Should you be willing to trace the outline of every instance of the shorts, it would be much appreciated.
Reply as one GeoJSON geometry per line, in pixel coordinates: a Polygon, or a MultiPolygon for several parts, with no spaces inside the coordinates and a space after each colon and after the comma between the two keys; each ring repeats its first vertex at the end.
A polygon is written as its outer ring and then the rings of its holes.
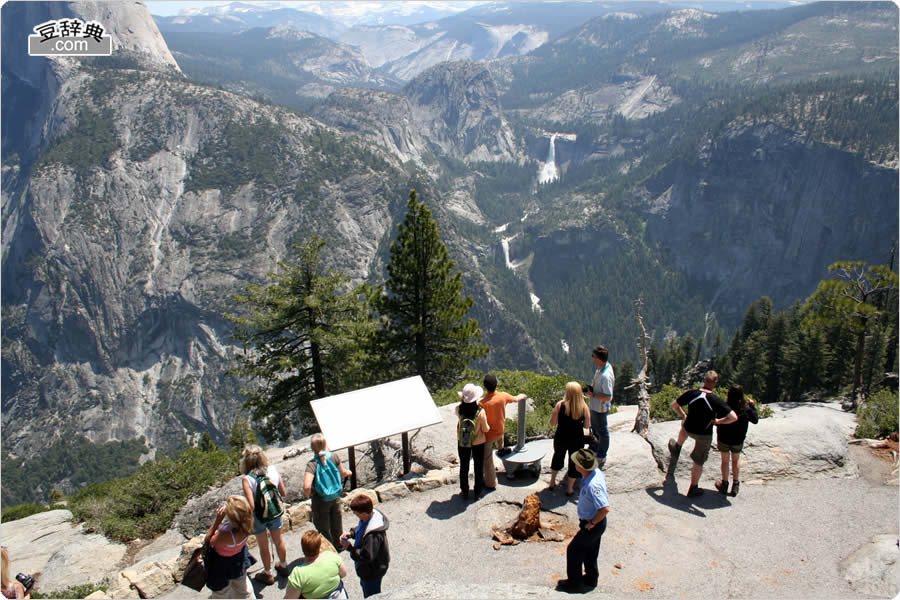
{"type": "Polygon", "coordinates": [[[699,466],[701,466],[707,461],[712,442],[712,435],[700,435],[686,432],[689,437],[695,440],[694,448],[690,455],[693,462],[699,466]]]}
{"type": "Polygon", "coordinates": [[[280,530],[283,526],[283,522],[282,515],[276,518],[268,521],[260,521],[254,513],[253,535],[258,535],[263,533],[267,530],[271,531],[276,530],[280,530]]]}
{"type": "Polygon", "coordinates": [[[720,442],[718,442],[717,446],[718,452],[730,452],[736,454],[741,453],[743,448],[743,443],[733,445],[720,442]]]}

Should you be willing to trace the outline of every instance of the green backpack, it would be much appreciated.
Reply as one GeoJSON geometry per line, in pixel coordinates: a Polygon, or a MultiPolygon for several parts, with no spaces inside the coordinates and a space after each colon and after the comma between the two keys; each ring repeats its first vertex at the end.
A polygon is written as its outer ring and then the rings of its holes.
{"type": "Polygon", "coordinates": [[[267,475],[258,473],[252,475],[257,481],[257,487],[255,499],[255,507],[254,511],[259,521],[266,522],[280,517],[284,512],[284,501],[277,487],[267,475]]]}

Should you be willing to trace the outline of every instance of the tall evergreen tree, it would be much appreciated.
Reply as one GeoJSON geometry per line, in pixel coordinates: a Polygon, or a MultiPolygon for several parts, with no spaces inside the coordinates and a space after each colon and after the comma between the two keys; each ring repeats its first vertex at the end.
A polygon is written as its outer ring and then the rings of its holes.
{"type": "Polygon", "coordinates": [[[365,288],[350,289],[349,278],[324,267],[319,255],[325,241],[315,237],[297,248],[299,255],[296,264],[280,262],[280,273],[268,273],[274,283],[264,287],[256,285],[247,286],[245,295],[234,295],[234,301],[250,310],[248,316],[225,315],[236,324],[234,336],[246,349],[235,372],[260,382],[257,387],[244,391],[248,396],[246,404],[254,421],[260,422],[260,430],[267,438],[285,440],[291,435],[292,425],[311,426],[313,422],[309,400],[358,388],[367,384],[364,352],[374,331],[374,324],[370,319],[365,288]]]}
{"type": "Polygon", "coordinates": [[[865,341],[872,322],[882,313],[882,297],[898,287],[898,276],[886,265],[873,265],[866,268],[865,261],[840,261],[829,266],[829,271],[837,273],[837,278],[822,281],[808,302],[816,318],[827,324],[839,323],[849,326],[856,338],[856,346],[854,355],[852,400],[854,408],[862,398],[862,367],[865,350],[865,341]]]}
{"type": "Polygon", "coordinates": [[[429,209],[417,199],[416,191],[411,190],[405,220],[400,224],[398,238],[390,245],[390,261],[387,267],[386,293],[380,299],[379,312],[386,321],[382,333],[384,355],[390,362],[397,376],[420,375],[431,390],[450,386],[470,361],[487,354],[488,349],[480,341],[481,334],[477,321],[465,318],[474,300],[462,294],[461,272],[452,273],[455,263],[451,260],[429,209]]]}

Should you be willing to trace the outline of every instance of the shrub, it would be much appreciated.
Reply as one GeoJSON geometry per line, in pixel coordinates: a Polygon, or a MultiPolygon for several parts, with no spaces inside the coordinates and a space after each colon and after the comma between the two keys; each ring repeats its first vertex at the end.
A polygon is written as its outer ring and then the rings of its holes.
{"type": "Polygon", "coordinates": [[[671,403],[681,395],[684,391],[676,386],[669,384],[664,384],[660,392],[651,395],[650,400],[650,416],[652,421],[657,422],[675,420],[679,419],[678,415],[671,407],[671,403]]]}
{"type": "Polygon", "coordinates": [[[169,528],[175,514],[190,497],[204,493],[209,485],[220,484],[237,473],[238,454],[217,449],[202,451],[196,448],[188,448],[174,458],[165,457],[145,464],[132,476],[89,486],[75,494],[70,501],[70,508],[74,516],[101,530],[110,538],[123,541],[139,538],[151,538],[169,528]]]}
{"type": "Polygon", "coordinates": [[[4,508],[0,517],[0,521],[5,523],[24,518],[34,514],[51,510],[50,507],[29,503],[24,503],[4,508]]]}
{"type": "Polygon", "coordinates": [[[857,438],[874,438],[887,435],[898,430],[898,394],[890,389],[883,389],[867,399],[857,410],[857,426],[855,434],[857,438]]]}

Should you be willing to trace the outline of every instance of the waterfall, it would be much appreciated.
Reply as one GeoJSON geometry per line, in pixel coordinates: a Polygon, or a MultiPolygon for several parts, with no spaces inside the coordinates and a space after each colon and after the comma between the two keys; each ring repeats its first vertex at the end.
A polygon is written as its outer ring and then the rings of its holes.
{"type": "Polygon", "coordinates": [[[551,135],[547,160],[542,166],[539,173],[539,184],[547,183],[558,179],[559,177],[558,170],[555,161],[555,140],[558,135],[554,133],[551,135]]]}

